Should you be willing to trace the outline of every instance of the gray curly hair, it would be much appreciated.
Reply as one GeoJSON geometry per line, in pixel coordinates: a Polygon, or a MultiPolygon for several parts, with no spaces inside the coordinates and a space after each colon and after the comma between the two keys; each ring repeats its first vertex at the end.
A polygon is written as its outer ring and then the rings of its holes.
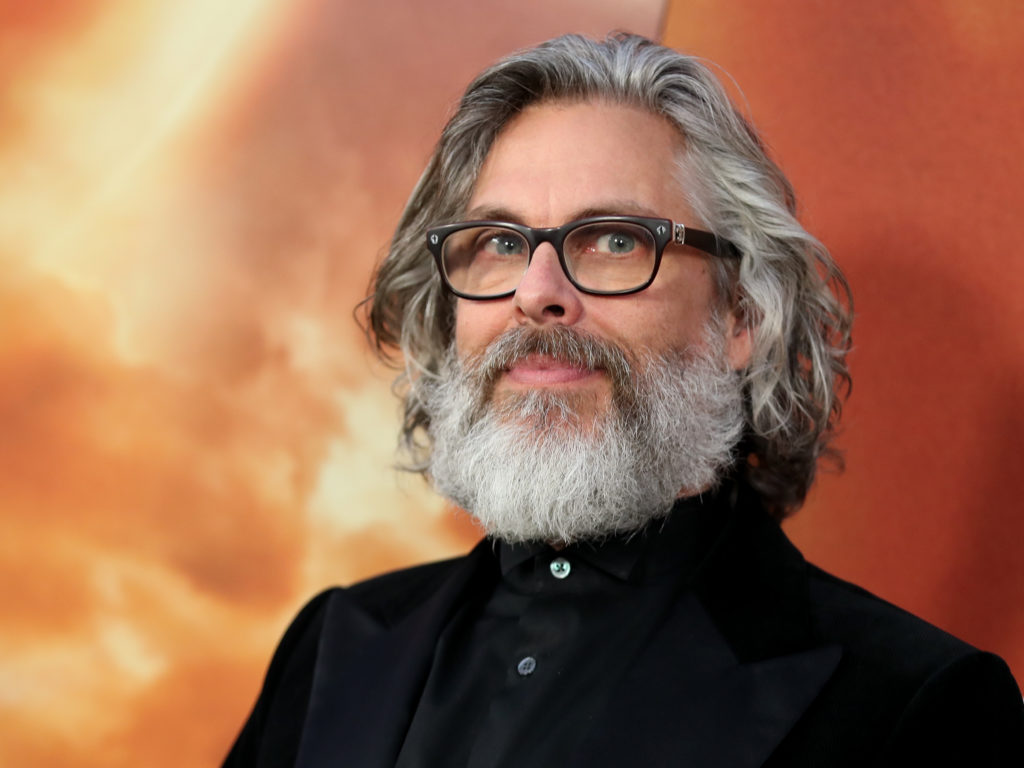
{"type": "Polygon", "coordinates": [[[634,35],[618,34],[599,42],[571,34],[514,54],[487,69],[470,84],[441,138],[403,213],[387,255],[376,271],[364,308],[366,332],[382,359],[394,363],[399,350],[405,368],[396,381],[396,390],[404,399],[403,443],[414,458],[413,468],[425,472],[431,446],[425,433],[430,421],[416,384],[423,376],[437,376],[453,334],[454,300],[444,290],[424,242],[426,228],[459,219],[470,199],[481,165],[502,128],[528,106],[546,102],[604,101],[642,108],[667,118],[685,139],[677,170],[696,213],[712,231],[732,242],[742,252],[742,260],[718,259],[717,294],[753,331],[753,352],[749,366],[743,371],[747,430],[739,449],[739,470],[777,519],[801,506],[822,456],[841,462],[831,443],[851,380],[845,360],[849,348],[852,305],[847,282],[825,248],[797,222],[794,191],[750,123],[735,109],[719,81],[702,62],[634,35]]]}

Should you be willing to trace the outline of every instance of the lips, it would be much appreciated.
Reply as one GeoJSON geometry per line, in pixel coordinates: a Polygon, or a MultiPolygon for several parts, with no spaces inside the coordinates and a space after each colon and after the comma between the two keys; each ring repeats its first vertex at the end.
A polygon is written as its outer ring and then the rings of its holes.
{"type": "Polygon", "coordinates": [[[626,351],[611,341],[569,326],[556,325],[543,329],[521,326],[506,331],[493,340],[478,357],[467,358],[468,366],[489,396],[497,389],[522,390],[551,388],[566,389],[589,387],[601,383],[610,383],[614,390],[629,386],[632,368],[626,351]]]}
{"type": "Polygon", "coordinates": [[[575,364],[546,355],[532,354],[518,359],[509,367],[504,370],[506,380],[517,384],[533,386],[545,386],[574,383],[599,375],[599,371],[575,364]]]}

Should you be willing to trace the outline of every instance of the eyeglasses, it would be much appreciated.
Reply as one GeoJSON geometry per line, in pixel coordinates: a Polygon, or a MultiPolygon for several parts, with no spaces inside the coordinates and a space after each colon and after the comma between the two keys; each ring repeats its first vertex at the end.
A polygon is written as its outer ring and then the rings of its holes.
{"type": "Polygon", "coordinates": [[[665,247],[671,242],[695,248],[713,256],[738,258],[739,252],[732,243],[709,232],[684,226],[665,219],[624,216],[601,216],[572,221],[560,227],[536,228],[500,221],[470,221],[436,227],[427,230],[427,245],[435,259],[445,287],[458,297],[477,300],[503,298],[514,294],[531,261],[536,248],[542,243],[550,243],[556,250],[562,270],[571,284],[583,293],[598,295],[622,295],[638,292],[648,287],[656,277],[665,247]]]}

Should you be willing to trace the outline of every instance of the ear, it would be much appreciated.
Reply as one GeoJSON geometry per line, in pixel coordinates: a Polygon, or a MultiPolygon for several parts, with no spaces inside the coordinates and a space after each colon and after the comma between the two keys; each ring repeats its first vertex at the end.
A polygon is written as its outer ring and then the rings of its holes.
{"type": "Polygon", "coordinates": [[[746,368],[749,364],[752,355],[753,329],[745,318],[739,315],[734,311],[730,311],[725,317],[726,339],[726,356],[731,368],[738,371],[746,368]]]}

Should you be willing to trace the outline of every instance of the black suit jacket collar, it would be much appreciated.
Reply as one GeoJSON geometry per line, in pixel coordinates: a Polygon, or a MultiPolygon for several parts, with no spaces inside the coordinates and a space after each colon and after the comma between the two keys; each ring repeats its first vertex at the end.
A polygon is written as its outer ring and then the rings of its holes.
{"type": "MultiPolygon", "coordinates": [[[[577,762],[587,766],[634,764],[642,760],[696,766],[759,767],[792,727],[833,673],[842,653],[838,646],[816,647],[811,633],[804,559],[751,497],[741,491],[727,511],[728,520],[688,585],[681,585],[679,596],[647,648],[618,683],[604,718],[595,723],[577,762]]],[[[318,648],[311,693],[296,764],[302,768],[348,765],[385,768],[394,764],[424,685],[438,637],[456,610],[470,600],[484,599],[499,575],[490,543],[485,541],[455,564],[437,589],[403,615],[386,617],[360,603],[347,591],[336,591],[328,604],[318,648]]]]}

